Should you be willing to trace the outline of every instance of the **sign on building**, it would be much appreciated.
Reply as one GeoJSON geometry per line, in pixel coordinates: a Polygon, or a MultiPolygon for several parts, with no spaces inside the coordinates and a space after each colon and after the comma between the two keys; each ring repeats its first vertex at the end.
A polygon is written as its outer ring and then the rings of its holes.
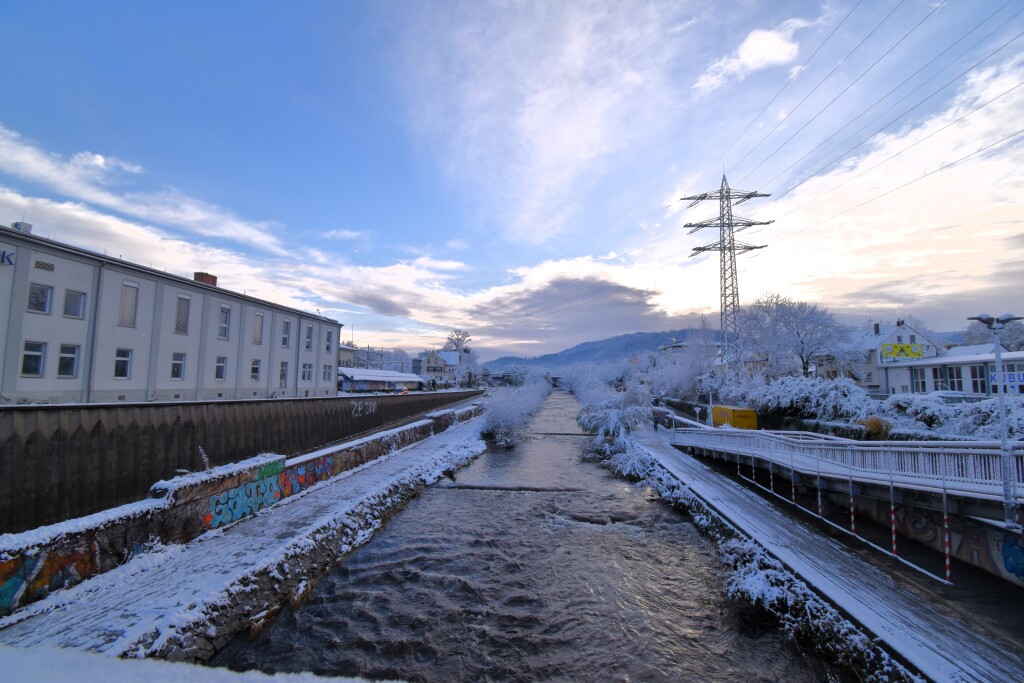
{"type": "Polygon", "coordinates": [[[989,372],[989,379],[991,385],[1000,385],[1017,386],[1024,383],[1024,372],[989,372]]]}
{"type": "Polygon", "coordinates": [[[923,344],[917,343],[911,344],[882,344],[882,357],[898,359],[901,358],[923,358],[923,344]]]}

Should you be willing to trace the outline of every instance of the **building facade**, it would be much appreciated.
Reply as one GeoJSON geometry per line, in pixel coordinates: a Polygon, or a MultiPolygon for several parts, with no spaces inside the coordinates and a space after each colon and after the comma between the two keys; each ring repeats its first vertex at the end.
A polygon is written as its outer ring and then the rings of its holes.
{"type": "MultiPolygon", "coordinates": [[[[963,393],[969,397],[988,397],[1000,391],[1003,385],[991,381],[997,370],[995,360],[995,347],[994,343],[966,346],[959,346],[943,349],[901,320],[896,325],[883,328],[875,325],[873,330],[854,342],[854,348],[862,359],[853,372],[854,380],[872,394],[885,395],[942,391],[963,393]]],[[[1002,348],[1001,356],[1006,372],[1016,379],[1024,370],[1024,352],[1010,352],[1002,348]]],[[[1024,382],[1011,382],[1006,385],[1006,393],[1019,394],[1024,393],[1024,382]]],[[[828,369],[822,374],[829,377],[828,369]]]]}
{"type": "Polygon", "coordinates": [[[6,328],[0,337],[0,403],[90,403],[128,401],[200,400],[330,396],[336,393],[337,344],[342,326],[334,320],[221,289],[213,276],[199,272],[193,281],[30,234],[31,226],[16,224],[10,228],[0,227],[0,286],[7,296],[0,296],[0,319],[6,328]]]}

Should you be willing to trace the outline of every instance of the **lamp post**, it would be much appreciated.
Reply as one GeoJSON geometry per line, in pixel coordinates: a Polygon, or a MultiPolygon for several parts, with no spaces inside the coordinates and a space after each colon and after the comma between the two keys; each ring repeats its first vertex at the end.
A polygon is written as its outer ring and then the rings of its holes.
{"type": "MultiPolygon", "coordinates": [[[[1003,488],[1004,523],[1006,528],[1015,528],[1013,492],[1011,484],[1012,458],[1008,440],[1008,427],[1006,417],[1004,395],[1007,383],[1003,381],[997,397],[1000,417],[1000,435],[1003,488]]],[[[995,342],[995,354],[996,372],[1005,378],[1005,369],[1002,363],[1000,332],[1010,322],[1024,319],[1024,318],[1006,313],[997,318],[985,313],[967,319],[978,321],[993,331],[995,342]]]]}

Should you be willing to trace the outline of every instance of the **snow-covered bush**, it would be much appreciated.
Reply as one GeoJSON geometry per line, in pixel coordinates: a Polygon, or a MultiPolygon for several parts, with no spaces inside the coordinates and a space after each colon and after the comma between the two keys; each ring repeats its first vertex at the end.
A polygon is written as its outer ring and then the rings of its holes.
{"type": "Polygon", "coordinates": [[[637,378],[627,385],[626,390],[608,399],[595,403],[585,404],[577,415],[577,421],[581,428],[595,435],[592,444],[594,451],[606,457],[614,454],[627,452],[631,445],[630,433],[638,424],[652,422],[650,391],[637,378]]]}
{"type": "Polygon", "coordinates": [[[521,386],[497,389],[486,405],[482,434],[486,437],[492,437],[499,446],[512,448],[528,423],[530,415],[538,410],[551,390],[551,386],[543,372],[533,370],[526,375],[521,386]]]}
{"type": "Polygon", "coordinates": [[[797,417],[813,418],[826,420],[863,418],[877,410],[877,403],[861,388],[848,378],[828,379],[801,377],[782,377],[767,383],[755,376],[727,384],[721,391],[723,398],[735,401],[762,411],[783,413],[797,417]]]}
{"type": "Polygon", "coordinates": [[[894,418],[907,417],[930,429],[936,429],[944,426],[956,418],[959,411],[957,406],[947,404],[940,399],[924,395],[908,394],[890,396],[884,403],[883,409],[885,413],[894,418]]]}

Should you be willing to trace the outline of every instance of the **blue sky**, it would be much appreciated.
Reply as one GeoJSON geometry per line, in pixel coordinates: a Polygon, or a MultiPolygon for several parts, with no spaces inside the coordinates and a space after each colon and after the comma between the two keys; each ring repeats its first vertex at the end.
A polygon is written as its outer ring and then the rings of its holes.
{"type": "Polygon", "coordinates": [[[740,233],[738,238],[767,248],[739,258],[741,304],[770,291],[823,304],[850,324],[911,314],[939,330],[963,329],[968,315],[1024,310],[1024,133],[1024,6],[1018,0],[786,2],[525,2],[77,3],[10,1],[0,6],[5,58],[0,74],[0,221],[27,220],[37,233],[183,275],[200,269],[219,275],[221,286],[338,318],[356,343],[418,350],[438,345],[453,326],[469,330],[484,358],[505,354],[533,355],[616,334],[693,326],[702,313],[718,324],[718,255],[688,258],[692,248],[717,239],[709,230],[691,236],[681,225],[710,216],[716,206],[687,207],[678,197],[718,188],[724,170],[732,186],[774,195],[737,208],[736,214],[776,223],[740,233]]]}

